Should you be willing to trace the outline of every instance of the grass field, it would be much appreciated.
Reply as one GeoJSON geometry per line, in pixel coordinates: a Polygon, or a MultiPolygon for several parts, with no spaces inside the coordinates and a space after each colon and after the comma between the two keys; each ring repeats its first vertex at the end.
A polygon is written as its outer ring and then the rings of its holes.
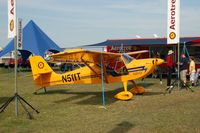
{"type": "MultiPolygon", "coordinates": [[[[13,102],[6,108],[5,112],[0,114],[0,133],[134,133],[156,133],[154,132],[163,133],[196,133],[200,132],[200,88],[195,87],[195,92],[191,92],[184,89],[179,91],[176,88],[171,94],[163,95],[163,92],[165,88],[166,80],[161,86],[158,79],[145,79],[145,81],[137,80],[136,82],[146,88],[146,92],[144,95],[136,96],[131,100],[127,101],[119,101],[114,99],[114,95],[118,92],[122,90],[122,84],[120,83],[105,85],[106,109],[102,108],[101,93],[101,85],[69,85],[49,87],[46,95],[42,89],[37,95],[34,94],[35,88],[30,72],[25,72],[23,73],[19,73],[18,83],[19,94],[23,97],[37,109],[41,112],[38,114],[29,109],[34,118],[32,120],[28,119],[26,112],[19,105],[19,116],[15,117],[15,107],[13,102]]],[[[14,92],[14,73],[10,70],[0,70],[0,104],[4,103],[14,92]]]]}

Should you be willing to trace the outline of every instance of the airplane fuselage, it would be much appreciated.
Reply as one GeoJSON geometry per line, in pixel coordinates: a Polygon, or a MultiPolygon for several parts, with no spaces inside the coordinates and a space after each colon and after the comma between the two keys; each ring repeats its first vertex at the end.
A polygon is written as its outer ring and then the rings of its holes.
{"type": "MultiPolygon", "coordinates": [[[[101,68],[99,65],[95,64],[89,64],[87,67],[87,65],[78,69],[60,74],[53,71],[49,73],[41,74],[39,75],[41,76],[33,75],[35,76],[34,80],[35,80],[37,86],[41,87],[45,87],[54,85],[71,84],[97,84],[102,82],[101,78],[101,68]]],[[[104,71],[104,79],[105,83],[122,82],[123,82],[136,79],[139,78],[143,78],[147,76],[152,73],[156,65],[156,63],[155,65],[157,59],[141,59],[139,60],[134,60],[128,64],[126,65],[127,71],[126,69],[126,74],[118,75],[113,76],[113,75],[109,73],[104,71]]]]}

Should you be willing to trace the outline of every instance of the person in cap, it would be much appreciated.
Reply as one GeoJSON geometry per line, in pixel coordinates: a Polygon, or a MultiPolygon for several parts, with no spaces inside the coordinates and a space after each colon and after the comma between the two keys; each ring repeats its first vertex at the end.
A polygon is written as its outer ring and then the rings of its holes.
{"type": "Polygon", "coordinates": [[[167,64],[168,75],[167,76],[167,89],[174,87],[172,86],[171,85],[171,81],[173,66],[173,61],[172,54],[175,53],[171,50],[169,50],[168,53],[166,60],[167,64]]]}

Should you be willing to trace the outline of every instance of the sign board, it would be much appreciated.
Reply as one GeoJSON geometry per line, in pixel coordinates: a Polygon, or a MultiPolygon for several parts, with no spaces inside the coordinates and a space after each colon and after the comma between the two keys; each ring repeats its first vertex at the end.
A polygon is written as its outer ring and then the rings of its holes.
{"type": "Polygon", "coordinates": [[[8,0],[8,38],[14,38],[16,35],[16,1],[14,0],[8,0]]]}
{"type": "Polygon", "coordinates": [[[180,20],[180,0],[168,0],[168,18],[167,33],[167,44],[175,44],[180,42],[179,36],[180,20]]]}

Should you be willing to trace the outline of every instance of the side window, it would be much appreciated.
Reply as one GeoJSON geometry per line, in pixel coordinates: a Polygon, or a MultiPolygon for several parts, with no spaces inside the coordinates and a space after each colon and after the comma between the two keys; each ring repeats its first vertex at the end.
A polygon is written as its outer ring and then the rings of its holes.
{"type": "Polygon", "coordinates": [[[129,64],[133,59],[134,61],[134,58],[125,53],[121,55],[123,56],[122,57],[125,62],[125,64],[129,64]]]}

